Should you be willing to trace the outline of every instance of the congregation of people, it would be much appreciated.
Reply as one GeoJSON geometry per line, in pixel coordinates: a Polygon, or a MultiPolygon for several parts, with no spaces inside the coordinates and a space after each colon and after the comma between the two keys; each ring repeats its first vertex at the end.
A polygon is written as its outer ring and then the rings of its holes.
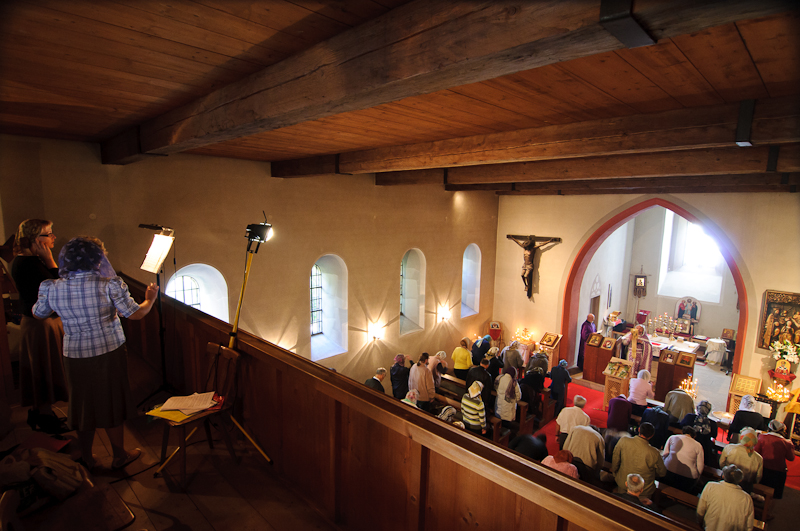
{"type": "MultiPolygon", "coordinates": [[[[707,400],[696,401],[681,388],[668,393],[663,405],[654,402],[654,387],[646,355],[640,354],[641,368],[631,381],[628,395],[620,395],[609,401],[605,428],[597,425],[585,410],[588,401],[578,393],[568,405],[566,385],[573,381],[563,359],[548,372],[548,356],[533,354],[526,364],[516,341],[500,351],[488,335],[472,343],[464,337],[452,354],[454,377],[464,381],[460,404],[442,405],[435,400],[448,365],[445,351],[433,356],[423,352],[416,362],[401,354],[396,356],[390,371],[393,397],[480,436],[493,437],[489,417],[495,417],[510,434],[508,448],[563,474],[610,491],[639,507],[661,512],[654,500],[657,489],[668,487],[696,497],[696,519],[708,530],[752,530],[755,507],[765,500],[753,490],[757,483],[773,489],[775,501],[783,498],[787,461],[794,461],[794,448],[787,438],[785,425],[775,419],[768,421],[756,411],[753,396],[744,396],[727,432],[728,445],[721,444],[718,424],[709,416],[713,407],[707,400]],[[544,426],[531,433],[519,433],[518,402],[528,402],[533,412],[541,412],[541,394],[550,377],[549,397],[555,401],[558,451],[549,451],[544,426]],[[736,510],[726,511],[724,506],[736,502],[736,510]]],[[[381,367],[367,384],[376,390],[387,370],[381,367]]],[[[631,345],[637,340],[634,332],[631,345]]]]}

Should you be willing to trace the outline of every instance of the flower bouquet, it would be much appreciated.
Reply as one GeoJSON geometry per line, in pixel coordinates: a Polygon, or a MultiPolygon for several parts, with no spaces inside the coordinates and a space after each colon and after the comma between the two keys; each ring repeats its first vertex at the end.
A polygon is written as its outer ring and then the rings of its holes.
{"type": "Polygon", "coordinates": [[[782,341],[775,341],[768,349],[773,352],[772,356],[776,361],[776,369],[768,371],[773,378],[789,382],[793,381],[797,376],[790,371],[791,364],[800,362],[800,356],[798,356],[798,350],[800,350],[800,344],[794,344],[787,340],[782,341]]]}

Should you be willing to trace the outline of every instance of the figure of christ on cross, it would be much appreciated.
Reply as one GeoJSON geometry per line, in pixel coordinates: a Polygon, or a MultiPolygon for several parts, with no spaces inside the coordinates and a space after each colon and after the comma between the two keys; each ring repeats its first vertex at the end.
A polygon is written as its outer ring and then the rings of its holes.
{"type": "Polygon", "coordinates": [[[532,235],[507,235],[507,238],[515,242],[524,249],[523,257],[522,278],[525,290],[530,298],[531,295],[534,265],[535,251],[551,243],[560,243],[562,240],[556,237],[539,237],[532,235]]]}

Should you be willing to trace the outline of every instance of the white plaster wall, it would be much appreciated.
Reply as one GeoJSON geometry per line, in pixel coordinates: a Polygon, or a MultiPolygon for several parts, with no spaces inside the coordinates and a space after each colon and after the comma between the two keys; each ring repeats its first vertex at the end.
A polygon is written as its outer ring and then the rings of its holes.
{"type": "MultiPolygon", "coordinates": [[[[590,307],[592,285],[598,275],[600,280],[600,309],[595,321],[598,331],[603,331],[603,320],[613,311],[618,310],[624,313],[627,305],[627,274],[630,257],[629,245],[630,241],[629,234],[632,230],[633,220],[621,226],[602,243],[595,253],[587,267],[580,289],[579,310],[577,320],[579,326],[583,323],[590,307]],[[608,307],[608,298],[609,284],[612,288],[611,307],[608,307]]],[[[576,341],[573,350],[577,357],[578,342],[576,341]]],[[[569,361],[573,362],[576,357],[569,361]]]]}
{"type": "Polygon", "coordinates": [[[9,207],[26,197],[26,204],[44,206],[34,214],[54,219],[57,236],[56,251],[72,236],[83,234],[96,235],[106,242],[113,266],[143,281],[153,281],[153,276],[138,269],[151,239],[151,233],[137,227],[139,223],[158,223],[176,229],[177,266],[201,262],[220,270],[228,285],[232,316],[241,286],[246,250],[245,226],[263,221],[263,209],[275,227],[275,236],[254,258],[239,327],[310,358],[309,275],[312,266],[321,255],[335,254],[343,259],[348,269],[348,353],[326,359],[321,363],[363,382],[381,365],[388,368],[398,351],[416,357],[421,351],[451,353],[463,336],[484,332],[492,312],[498,198],[492,193],[445,192],[440,185],[377,187],[372,175],[287,179],[271,178],[269,163],[186,155],[153,158],[127,166],[102,166],[97,145],[0,135],[0,171],[4,177],[0,195],[6,228],[18,222],[23,209],[9,207]],[[427,261],[424,332],[398,336],[399,293],[399,264],[406,250],[419,247],[427,261]],[[477,243],[483,256],[480,313],[463,319],[460,315],[462,253],[470,243],[477,243]],[[384,341],[366,342],[368,320],[386,324],[384,341]],[[434,321],[438,304],[447,304],[453,312],[450,320],[441,324],[434,321]]]}
{"type": "MultiPolygon", "coordinates": [[[[655,196],[605,195],[600,199],[590,196],[501,196],[498,215],[497,261],[495,287],[495,318],[504,321],[507,327],[527,326],[541,332],[559,330],[565,286],[570,269],[580,248],[600,225],[612,216],[655,196]],[[508,234],[532,234],[563,237],[564,242],[544,254],[540,263],[541,289],[529,302],[523,293],[519,273],[522,260],[522,250],[504,237],[508,234]]],[[[754,347],[765,289],[800,292],[800,235],[800,195],[763,193],[753,194],[718,194],[679,194],[658,196],[691,212],[723,247],[728,248],[742,275],[746,290],[749,315],[743,349],[742,373],[767,379],[766,369],[769,365],[768,352],[754,347]]],[[[631,257],[631,272],[639,270],[636,258],[631,257]]]]}

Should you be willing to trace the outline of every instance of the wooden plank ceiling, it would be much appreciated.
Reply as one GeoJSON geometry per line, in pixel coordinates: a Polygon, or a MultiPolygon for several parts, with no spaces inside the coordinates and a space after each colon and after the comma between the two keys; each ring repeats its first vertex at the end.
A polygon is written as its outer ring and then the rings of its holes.
{"type": "MultiPolygon", "coordinates": [[[[659,39],[655,45],[629,49],[618,43],[599,53],[574,53],[575,58],[487,79],[423,93],[345,112],[318,112],[321,117],[244,136],[181,151],[197,154],[274,162],[272,174],[286,177],[332,173],[376,173],[377,184],[440,183],[452,190],[492,189],[502,193],[669,193],[677,191],[797,191],[800,133],[800,13],[789,8],[767,10],[747,18],[747,2],[734,2],[746,14],[732,22],[659,39]],[[756,100],[751,148],[733,148],[742,100],[756,100]]],[[[511,6],[465,7],[461,3],[390,0],[303,0],[291,1],[200,0],[10,0],[0,6],[0,132],[102,143],[127,134],[133,143],[147,143],[137,128],[186,105],[195,110],[256,83],[259,72],[300,69],[324,50],[353,52],[366,35],[391,52],[391,37],[373,29],[390,28],[395,19],[421,26],[424,20],[445,35],[458,19],[508,12],[511,6]]],[[[572,19],[577,27],[587,19],[581,8],[597,17],[599,2],[541,2],[564,26],[572,19]]],[[[389,85],[393,70],[389,60],[369,72],[389,85]]],[[[424,52],[445,62],[449,52],[437,49],[424,52]]]]}

